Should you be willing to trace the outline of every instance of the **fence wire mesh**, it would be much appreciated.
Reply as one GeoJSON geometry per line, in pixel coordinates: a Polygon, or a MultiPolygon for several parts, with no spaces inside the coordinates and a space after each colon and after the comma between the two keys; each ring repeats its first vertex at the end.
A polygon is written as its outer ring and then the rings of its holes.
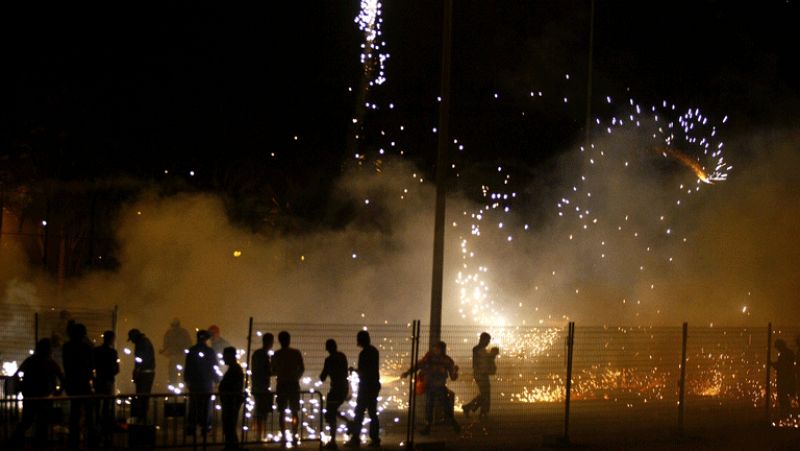
{"type": "Polygon", "coordinates": [[[114,328],[114,311],[109,309],[98,309],[75,307],[65,308],[30,306],[22,304],[2,304],[3,313],[0,317],[0,361],[7,362],[16,362],[18,366],[34,350],[36,338],[52,338],[54,342],[54,357],[58,363],[62,364],[58,348],[67,340],[67,325],[70,320],[86,325],[89,339],[96,343],[102,342],[102,332],[114,328]]]}
{"type": "Polygon", "coordinates": [[[602,431],[619,432],[622,425],[626,428],[640,427],[649,428],[673,427],[676,422],[679,387],[682,329],[671,327],[576,327],[573,364],[573,380],[571,414],[571,430],[578,435],[602,431]]]}

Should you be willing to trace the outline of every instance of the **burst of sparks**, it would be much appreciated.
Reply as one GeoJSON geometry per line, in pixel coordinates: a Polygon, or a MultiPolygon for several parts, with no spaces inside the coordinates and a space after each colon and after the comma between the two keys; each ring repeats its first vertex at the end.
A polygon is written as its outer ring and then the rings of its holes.
{"type": "Polygon", "coordinates": [[[365,76],[368,78],[370,86],[383,84],[386,80],[385,75],[385,63],[390,55],[383,50],[386,44],[382,35],[381,26],[383,22],[382,13],[382,5],[380,1],[376,0],[361,0],[360,5],[360,10],[355,20],[364,36],[364,41],[361,45],[362,52],[360,58],[363,68],[365,76]]]}

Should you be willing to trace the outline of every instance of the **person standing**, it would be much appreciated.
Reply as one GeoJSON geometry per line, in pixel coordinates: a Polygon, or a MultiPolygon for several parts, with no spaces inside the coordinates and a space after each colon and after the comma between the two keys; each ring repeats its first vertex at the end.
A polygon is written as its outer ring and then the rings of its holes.
{"type": "Polygon", "coordinates": [[[347,446],[356,448],[360,446],[360,431],[364,418],[364,410],[368,412],[370,419],[370,432],[371,446],[379,447],[381,442],[379,420],[377,413],[377,400],[381,387],[379,375],[379,351],[371,343],[370,334],[362,329],[356,336],[357,345],[363,349],[359,353],[357,373],[359,378],[358,390],[354,420],[350,425],[349,431],[351,438],[347,446]]]}
{"type": "Polygon", "coordinates": [[[162,348],[159,352],[167,357],[168,361],[168,385],[177,386],[179,382],[179,371],[178,366],[184,364],[185,354],[186,350],[192,345],[190,336],[187,330],[182,327],[178,318],[174,318],[169,328],[164,335],[162,348]]]}
{"type": "Polygon", "coordinates": [[[216,371],[217,359],[213,351],[208,345],[210,334],[205,330],[201,330],[196,333],[197,343],[191,347],[186,355],[184,378],[189,392],[189,410],[186,435],[195,435],[198,422],[202,433],[204,437],[210,429],[212,412],[211,407],[211,396],[214,384],[219,380],[216,371]]]}
{"type": "Polygon", "coordinates": [[[263,439],[265,435],[266,423],[268,416],[273,411],[273,394],[270,389],[271,366],[272,350],[274,343],[274,335],[270,333],[262,334],[262,347],[254,352],[251,358],[251,391],[253,394],[255,405],[255,413],[256,429],[259,439],[263,439]]]}
{"type": "Polygon", "coordinates": [[[19,382],[19,387],[23,397],[22,417],[15,429],[11,439],[11,444],[14,449],[24,449],[24,440],[27,430],[34,425],[33,446],[35,450],[45,450],[53,402],[44,398],[59,393],[59,387],[64,381],[64,376],[60,367],[52,357],[52,345],[49,339],[45,338],[38,341],[33,354],[25,359],[14,375],[15,380],[19,382]]]}
{"type": "MultiPolygon", "coordinates": [[[[87,342],[87,333],[85,325],[75,322],[69,329],[69,341],[64,344],[62,352],[65,378],[64,387],[68,396],[89,396],[93,394],[93,373],[94,367],[92,346],[87,342]]],[[[93,416],[94,410],[91,399],[72,399],[70,403],[70,411],[68,445],[68,449],[79,449],[81,430],[81,419],[85,414],[85,423],[87,427],[90,446],[93,446],[93,416]]]]}
{"type": "Polygon", "coordinates": [[[94,348],[94,361],[95,381],[94,386],[96,394],[105,396],[107,397],[99,400],[99,410],[98,421],[105,433],[105,437],[109,440],[111,428],[114,422],[114,400],[112,397],[114,394],[115,378],[119,371],[119,364],[118,353],[114,347],[115,337],[115,333],[111,330],[103,332],[103,344],[94,348]]]}
{"type": "Polygon", "coordinates": [[[231,346],[229,342],[221,336],[220,328],[216,325],[212,325],[208,327],[208,331],[211,335],[210,346],[214,351],[217,357],[221,359],[222,353],[225,348],[231,346]]]}
{"type": "Polygon", "coordinates": [[[339,415],[339,408],[344,403],[347,398],[349,390],[348,378],[348,366],[347,359],[344,353],[338,351],[338,347],[336,341],[332,339],[327,339],[325,347],[329,355],[325,360],[323,369],[319,377],[320,381],[324,382],[329,376],[331,380],[329,392],[326,397],[326,407],[325,418],[329,426],[331,439],[325,446],[326,449],[337,449],[335,438],[337,429],[337,418],[339,415]]]}
{"type": "Polygon", "coordinates": [[[428,353],[411,369],[403,373],[400,377],[404,378],[414,371],[420,371],[425,382],[425,393],[426,401],[425,405],[426,425],[420,434],[425,435],[430,434],[435,404],[438,402],[442,406],[444,414],[456,433],[460,433],[460,427],[453,415],[453,407],[446,384],[448,377],[454,381],[458,379],[459,368],[446,353],[446,345],[443,341],[434,345],[428,353]]]}
{"type": "Polygon", "coordinates": [[[794,366],[795,360],[795,355],[788,347],[785,341],[778,338],[775,342],[775,346],[779,354],[776,362],[770,362],[770,365],[775,368],[777,379],[777,395],[781,419],[787,419],[791,411],[791,402],[796,390],[795,370],[794,366]]]}
{"type": "Polygon", "coordinates": [[[489,378],[496,373],[496,366],[495,359],[499,353],[498,348],[494,348],[490,351],[486,351],[492,337],[484,331],[480,336],[478,344],[472,349],[472,357],[473,377],[478,386],[479,394],[471,401],[463,406],[464,415],[468,417],[470,413],[480,409],[480,416],[484,417],[489,413],[491,400],[491,387],[489,378]]]}
{"type": "Polygon", "coordinates": [[[156,365],[154,349],[152,344],[148,337],[138,329],[133,328],[128,333],[128,340],[134,344],[134,367],[132,377],[134,383],[137,396],[131,408],[131,413],[141,424],[146,424],[149,407],[149,394],[151,393],[155,377],[155,369],[156,365]]]}
{"type": "Polygon", "coordinates": [[[226,347],[223,351],[223,361],[228,368],[219,384],[218,388],[222,410],[222,419],[223,433],[225,442],[224,451],[239,451],[238,437],[236,425],[241,407],[244,401],[244,373],[242,368],[237,361],[236,350],[234,347],[226,347]]]}
{"type": "Polygon", "coordinates": [[[299,382],[305,370],[302,354],[299,350],[290,347],[291,339],[290,334],[286,331],[281,331],[277,337],[281,347],[274,355],[272,361],[272,369],[277,379],[276,387],[277,403],[279,414],[279,422],[281,434],[281,440],[284,444],[296,441],[299,424],[298,412],[300,408],[300,387],[299,382]],[[287,407],[290,412],[291,418],[291,436],[287,439],[286,435],[287,431],[285,423],[287,407]]]}

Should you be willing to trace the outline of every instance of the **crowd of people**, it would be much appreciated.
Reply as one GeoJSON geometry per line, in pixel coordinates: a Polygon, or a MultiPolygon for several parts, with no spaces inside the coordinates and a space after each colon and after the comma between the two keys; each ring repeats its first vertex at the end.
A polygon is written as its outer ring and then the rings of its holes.
{"type": "MultiPolygon", "coordinates": [[[[65,392],[70,398],[68,445],[69,449],[79,449],[82,442],[94,449],[111,436],[110,432],[123,427],[115,417],[116,378],[120,370],[120,359],[115,346],[114,331],[104,331],[101,345],[94,347],[84,325],[71,320],[66,326],[69,339],[60,348],[61,366],[53,356],[53,341],[49,338],[39,340],[32,355],[23,362],[15,376],[24,399],[22,415],[11,440],[12,447],[23,448],[25,432],[34,426],[34,449],[45,447],[53,404],[51,397],[65,392]]],[[[221,409],[221,425],[227,451],[239,450],[237,424],[245,398],[246,375],[238,360],[237,350],[221,337],[218,326],[196,331],[195,344],[190,345],[188,333],[175,318],[164,336],[163,345],[159,351],[170,362],[167,379],[170,389],[180,386],[188,390],[185,435],[206,437],[213,424],[213,397],[218,396],[221,409]]],[[[330,381],[325,401],[324,416],[330,438],[325,447],[335,449],[339,421],[344,421],[347,431],[346,447],[357,448],[361,446],[361,431],[364,420],[368,414],[370,446],[381,447],[378,402],[380,390],[380,355],[366,330],[356,333],[356,343],[360,350],[356,366],[352,367],[334,339],[328,339],[324,345],[328,354],[319,377],[320,382],[330,381]],[[351,398],[350,383],[356,375],[359,384],[351,421],[340,408],[351,398]]],[[[255,431],[261,441],[268,438],[269,417],[276,407],[282,445],[289,446],[299,440],[301,383],[305,370],[303,354],[291,346],[291,333],[282,330],[277,337],[280,348],[273,351],[275,336],[270,333],[263,333],[261,347],[253,352],[249,364],[255,431]],[[271,378],[276,380],[273,392],[271,378]]],[[[425,426],[421,433],[430,434],[435,407],[439,405],[447,423],[458,433],[460,427],[454,416],[454,393],[447,388],[447,380],[458,380],[459,368],[447,354],[446,343],[438,342],[401,377],[419,372],[419,388],[425,395],[425,426]]],[[[152,342],[141,330],[134,328],[127,332],[128,341],[134,345],[132,379],[136,392],[131,396],[130,413],[124,424],[148,425],[151,395],[156,375],[156,354],[152,342]]],[[[478,411],[482,417],[489,413],[491,393],[489,378],[496,372],[495,359],[499,352],[497,348],[487,350],[492,337],[484,332],[473,350],[473,376],[479,390],[478,396],[462,407],[465,415],[478,411]]]]}

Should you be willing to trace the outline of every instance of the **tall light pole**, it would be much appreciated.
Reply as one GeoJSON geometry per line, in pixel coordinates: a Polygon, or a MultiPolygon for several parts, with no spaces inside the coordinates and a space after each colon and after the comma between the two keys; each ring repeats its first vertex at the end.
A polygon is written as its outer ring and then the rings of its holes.
{"type": "Polygon", "coordinates": [[[591,118],[591,102],[592,94],[593,58],[594,36],[595,4],[595,0],[590,0],[590,16],[589,39],[588,59],[587,70],[587,87],[585,127],[585,145],[588,149],[590,142],[591,118]]]}
{"type": "Polygon", "coordinates": [[[431,295],[429,347],[441,340],[441,333],[443,281],[445,221],[446,205],[447,148],[449,137],[450,77],[452,37],[452,0],[444,0],[441,75],[441,99],[439,111],[438,142],[438,154],[436,168],[436,194],[434,244],[431,295]]]}

